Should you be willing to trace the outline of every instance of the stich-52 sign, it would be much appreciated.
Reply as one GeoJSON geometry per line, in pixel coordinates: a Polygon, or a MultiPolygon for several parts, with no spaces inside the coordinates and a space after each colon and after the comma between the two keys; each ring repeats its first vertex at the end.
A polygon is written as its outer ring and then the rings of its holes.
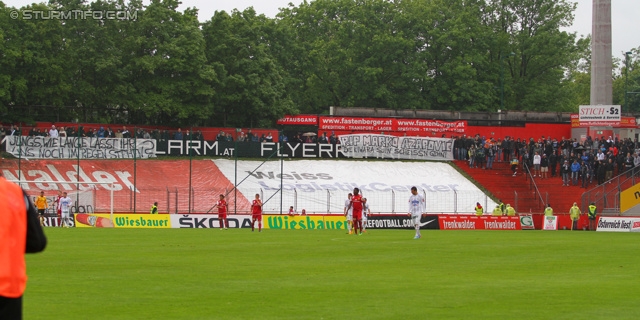
{"type": "Polygon", "coordinates": [[[579,108],[579,120],[580,124],[593,122],[594,123],[604,123],[607,125],[619,125],[621,120],[621,105],[580,105],[579,108]]]}

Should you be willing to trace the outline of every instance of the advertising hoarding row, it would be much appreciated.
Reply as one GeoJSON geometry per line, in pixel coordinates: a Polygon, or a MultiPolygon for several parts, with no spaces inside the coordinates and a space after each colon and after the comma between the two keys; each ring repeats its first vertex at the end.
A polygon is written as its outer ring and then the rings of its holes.
{"type": "MultiPolygon", "coordinates": [[[[114,214],[112,220],[110,214],[74,214],[73,226],[79,228],[104,227],[130,228],[220,228],[220,223],[217,214],[177,214],[173,215],[161,214],[156,215],[146,214],[114,214]]],[[[422,215],[419,226],[424,230],[533,230],[531,215],[513,216],[435,215],[422,215]]],[[[263,229],[288,230],[348,230],[344,215],[311,215],[305,216],[273,215],[267,214],[262,217],[263,229]]],[[[414,229],[413,223],[409,216],[404,214],[378,214],[369,216],[365,223],[366,229],[414,229]]],[[[640,232],[640,218],[599,217],[597,224],[597,232],[640,232]]],[[[229,228],[251,228],[251,215],[228,215],[229,228]]],[[[558,221],[557,216],[544,217],[542,230],[558,230],[558,221]]],[[[44,227],[60,227],[61,223],[59,217],[44,217],[44,227]]]]}
{"type": "Polygon", "coordinates": [[[352,117],[338,116],[326,116],[304,115],[291,116],[287,115],[276,122],[280,125],[299,125],[318,126],[318,130],[353,131],[392,132],[405,132],[409,135],[423,133],[464,133],[467,126],[467,121],[462,120],[458,121],[446,121],[426,119],[394,118],[352,117]]]}
{"type": "MultiPolygon", "coordinates": [[[[146,214],[114,214],[112,221],[109,214],[75,214],[74,219],[74,225],[79,228],[102,227],[129,228],[220,228],[220,223],[217,215],[209,214],[177,214],[173,215],[161,214],[156,215],[146,214]]],[[[421,220],[421,229],[442,230],[522,230],[520,217],[503,217],[464,215],[422,215],[421,220]]],[[[311,215],[307,216],[271,215],[263,215],[262,219],[263,229],[290,230],[348,230],[344,215],[311,215]]],[[[413,223],[408,215],[402,214],[395,215],[370,215],[366,222],[366,229],[414,229],[413,223]]],[[[228,215],[229,228],[251,228],[251,215],[228,215]]],[[[46,219],[45,226],[60,226],[59,219],[55,217],[46,219]]]]}

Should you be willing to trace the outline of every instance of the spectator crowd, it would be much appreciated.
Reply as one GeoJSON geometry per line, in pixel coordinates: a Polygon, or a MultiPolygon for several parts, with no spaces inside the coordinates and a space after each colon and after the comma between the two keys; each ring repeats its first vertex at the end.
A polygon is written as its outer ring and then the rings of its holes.
{"type": "Polygon", "coordinates": [[[624,139],[603,136],[593,139],[590,135],[583,141],[563,137],[559,139],[543,136],[536,140],[532,137],[528,140],[519,138],[515,139],[508,136],[503,139],[488,138],[477,135],[473,137],[464,135],[454,137],[454,159],[468,161],[470,167],[492,170],[494,162],[507,162],[518,164],[524,170],[528,169],[535,178],[546,179],[556,177],[562,179],[563,186],[579,186],[586,189],[595,182],[600,185],[610,180],[613,176],[625,173],[630,176],[634,168],[640,166],[640,158],[637,151],[640,147],[638,140],[624,139]]]}

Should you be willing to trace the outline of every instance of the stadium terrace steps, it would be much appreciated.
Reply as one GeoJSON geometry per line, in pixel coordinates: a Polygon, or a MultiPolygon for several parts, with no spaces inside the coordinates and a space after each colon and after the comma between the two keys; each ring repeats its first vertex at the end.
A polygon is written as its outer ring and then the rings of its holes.
{"type": "MultiPolygon", "coordinates": [[[[517,175],[513,176],[509,163],[505,162],[495,162],[492,170],[488,170],[477,168],[470,168],[468,162],[456,160],[452,163],[465,172],[478,184],[482,186],[495,196],[496,200],[501,200],[506,204],[510,204],[515,208],[517,212],[542,212],[543,208],[536,199],[534,190],[529,188],[529,182],[524,176],[521,170],[518,170],[517,175]]],[[[494,208],[486,208],[489,213],[494,208]]]]}
{"type": "Polygon", "coordinates": [[[523,173],[520,166],[517,175],[513,178],[509,163],[501,162],[494,163],[494,170],[487,170],[476,168],[470,168],[467,161],[456,161],[452,162],[469,175],[474,180],[494,195],[497,199],[501,199],[505,204],[509,203],[516,208],[518,212],[526,213],[530,212],[535,213],[543,213],[545,203],[550,203],[556,213],[567,213],[574,202],[578,202],[580,206],[582,194],[586,191],[596,186],[595,181],[589,185],[586,189],[580,187],[581,180],[577,186],[563,187],[561,177],[558,169],[556,177],[551,177],[549,171],[547,180],[536,176],[534,180],[541,194],[544,206],[537,197],[533,188],[529,177],[523,173]],[[519,195],[516,201],[514,190],[519,195]]]}
{"type": "MultiPolygon", "coordinates": [[[[567,213],[568,215],[569,210],[575,201],[580,205],[582,194],[586,191],[597,185],[595,181],[586,188],[581,188],[581,181],[578,182],[578,185],[562,186],[562,181],[561,176],[557,175],[556,177],[551,177],[544,179],[537,177],[534,178],[540,192],[545,203],[550,203],[556,214],[567,213]]],[[[586,209],[580,208],[584,211],[586,209]]]]}

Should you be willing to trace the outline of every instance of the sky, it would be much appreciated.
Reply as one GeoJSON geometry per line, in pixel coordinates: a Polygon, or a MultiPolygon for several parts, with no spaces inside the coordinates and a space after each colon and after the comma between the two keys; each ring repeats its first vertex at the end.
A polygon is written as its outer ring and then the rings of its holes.
{"type": "MultiPolygon", "coordinates": [[[[640,46],[640,20],[638,15],[640,11],[640,0],[612,0],[612,54],[614,58],[624,59],[624,53],[640,46]]],[[[252,6],[256,12],[273,18],[279,12],[279,8],[287,7],[289,3],[300,4],[302,0],[236,0],[232,1],[210,0],[182,0],[181,11],[189,7],[195,7],[199,9],[199,20],[203,22],[210,19],[216,11],[223,10],[229,12],[234,9],[242,10],[252,6]]],[[[573,26],[565,30],[585,36],[591,33],[592,9],[592,0],[572,0],[578,3],[573,26]]],[[[18,8],[34,2],[47,2],[45,1],[21,0],[0,0],[9,6],[18,8]]]]}

